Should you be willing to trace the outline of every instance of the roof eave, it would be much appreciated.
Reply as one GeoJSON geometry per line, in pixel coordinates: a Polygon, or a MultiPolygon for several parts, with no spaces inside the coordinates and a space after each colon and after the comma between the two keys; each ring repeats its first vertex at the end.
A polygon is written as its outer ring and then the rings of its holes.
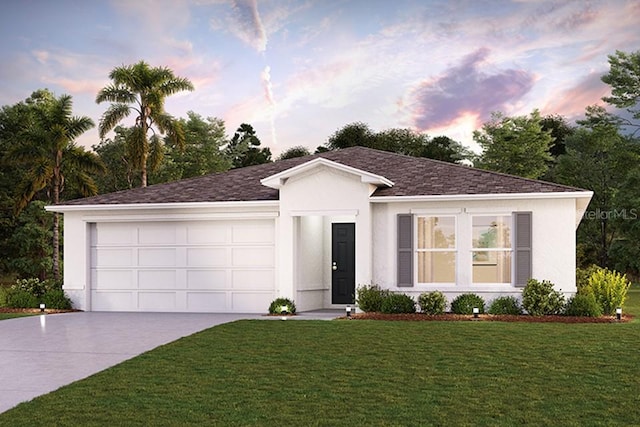
{"type": "Polygon", "coordinates": [[[535,199],[565,199],[569,198],[574,199],[591,199],[593,191],[566,191],[564,192],[546,192],[524,193],[467,194],[441,195],[394,196],[370,196],[370,202],[375,203],[404,202],[433,201],[456,201],[479,200],[512,200],[535,199]]]}
{"type": "Polygon", "coordinates": [[[165,203],[140,203],[118,204],[102,204],[70,205],[53,205],[45,206],[45,211],[63,213],[69,212],[92,211],[108,211],[155,210],[162,210],[192,208],[224,208],[247,207],[279,207],[279,200],[259,200],[257,201],[230,201],[208,202],[187,202],[165,203]]]}

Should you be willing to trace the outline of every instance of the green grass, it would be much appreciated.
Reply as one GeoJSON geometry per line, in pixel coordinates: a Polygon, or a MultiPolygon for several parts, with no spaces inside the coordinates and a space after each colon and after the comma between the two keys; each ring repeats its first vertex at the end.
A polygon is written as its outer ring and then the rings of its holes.
{"type": "Polygon", "coordinates": [[[545,324],[482,322],[284,321],[257,320],[227,324],[187,337],[0,414],[0,425],[282,425],[310,426],[409,425],[536,425],[636,425],[640,419],[640,359],[637,352],[640,323],[612,324],[545,324]]]}
{"type": "Polygon", "coordinates": [[[22,317],[31,316],[32,316],[38,313],[0,313],[0,320],[22,317]]]}

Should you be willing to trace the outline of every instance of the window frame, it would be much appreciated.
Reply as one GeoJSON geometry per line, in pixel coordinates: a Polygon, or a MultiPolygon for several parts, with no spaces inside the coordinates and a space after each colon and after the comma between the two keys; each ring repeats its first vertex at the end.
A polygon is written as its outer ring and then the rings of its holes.
{"type": "Polygon", "coordinates": [[[414,282],[416,285],[429,286],[438,286],[449,287],[457,285],[459,274],[459,244],[460,240],[459,225],[459,214],[455,213],[438,213],[422,212],[413,214],[414,240],[413,244],[414,270],[414,282]],[[419,222],[420,218],[453,218],[454,246],[449,248],[419,248],[419,222]],[[420,253],[439,253],[454,252],[454,280],[447,282],[419,282],[420,270],[420,253]]]}
{"type": "Polygon", "coordinates": [[[471,260],[469,278],[471,286],[480,286],[495,285],[500,286],[509,285],[513,286],[514,282],[515,267],[514,263],[515,257],[515,235],[514,237],[515,226],[514,221],[513,212],[469,212],[469,224],[470,236],[469,242],[470,262],[471,260]],[[506,222],[509,226],[509,247],[475,248],[473,243],[474,237],[474,219],[479,217],[502,217],[508,220],[506,222]],[[480,282],[474,281],[474,268],[476,265],[476,261],[474,261],[474,255],[479,252],[486,252],[505,253],[509,254],[509,277],[508,281],[502,282],[480,282]]]}

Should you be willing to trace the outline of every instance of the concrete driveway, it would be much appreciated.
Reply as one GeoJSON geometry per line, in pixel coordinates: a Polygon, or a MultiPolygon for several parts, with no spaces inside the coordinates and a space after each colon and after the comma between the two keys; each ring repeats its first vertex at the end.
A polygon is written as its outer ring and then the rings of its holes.
{"type": "Polygon", "coordinates": [[[81,312],[75,313],[44,315],[0,321],[0,412],[6,411],[19,403],[52,391],[62,386],[84,378],[151,349],[213,326],[237,320],[262,317],[258,315],[164,313],[112,313],[81,312]]]}

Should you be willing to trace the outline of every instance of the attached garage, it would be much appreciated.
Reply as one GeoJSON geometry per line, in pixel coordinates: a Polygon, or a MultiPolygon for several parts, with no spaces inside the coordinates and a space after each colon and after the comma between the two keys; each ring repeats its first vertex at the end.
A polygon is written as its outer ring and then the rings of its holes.
{"type": "Polygon", "coordinates": [[[273,219],[259,220],[99,222],[89,224],[90,244],[90,310],[97,311],[230,312],[246,312],[265,311],[275,296],[275,228],[273,219]]]}

